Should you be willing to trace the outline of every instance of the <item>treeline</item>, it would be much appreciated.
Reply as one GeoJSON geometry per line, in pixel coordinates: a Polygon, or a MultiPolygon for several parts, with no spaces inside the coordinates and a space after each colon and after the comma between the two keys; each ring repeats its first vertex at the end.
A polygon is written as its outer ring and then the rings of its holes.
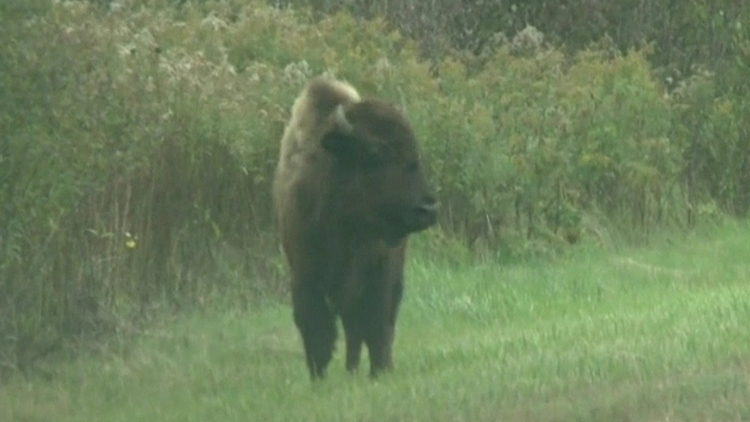
{"type": "MultiPolygon", "coordinates": [[[[324,15],[247,0],[183,2],[168,0],[124,0],[113,2],[13,1],[0,6],[0,368],[23,369],[76,336],[127,330],[128,323],[157,305],[178,306],[223,301],[250,307],[255,299],[285,291],[284,269],[273,228],[269,189],[280,138],[295,96],[310,77],[325,72],[350,81],[364,93],[397,101],[406,111],[424,148],[443,206],[439,229],[421,236],[438,251],[459,243],[495,256],[512,256],[574,243],[582,238],[597,241],[613,230],[638,238],[661,226],[685,226],[726,213],[746,216],[750,202],[750,147],[747,86],[750,49],[745,11],[734,11],[725,46],[726,61],[699,62],[671,85],[654,68],[655,46],[627,49],[613,38],[559,42],[564,32],[513,23],[503,38],[493,26],[476,33],[476,45],[449,37],[452,26],[444,26],[446,38],[429,37],[394,20],[362,20],[347,12],[324,15]],[[428,38],[450,46],[435,50],[425,44],[428,38]],[[397,26],[417,38],[404,37],[397,26]]],[[[374,7],[439,6],[441,2],[370,2],[368,14],[405,15],[374,7]]],[[[472,2],[478,8],[502,2],[472,2]]],[[[529,4],[513,13],[536,11],[529,4]]]]}
{"type": "MultiPolygon", "coordinates": [[[[730,0],[684,0],[621,1],[601,0],[501,0],[485,1],[463,0],[405,0],[401,1],[343,0],[273,0],[272,4],[282,7],[308,8],[320,16],[344,9],[359,18],[384,17],[404,34],[420,41],[424,51],[431,55],[441,55],[450,49],[480,53],[499,38],[509,39],[530,24],[545,35],[545,41],[570,53],[574,53],[607,36],[622,53],[653,43],[656,49],[650,58],[657,68],[664,69],[670,77],[689,76],[697,65],[716,67],[733,60],[738,48],[735,38],[746,29],[741,28],[747,21],[750,5],[745,2],[730,0]]],[[[179,4],[184,4],[185,0],[174,0],[179,4]]]]}

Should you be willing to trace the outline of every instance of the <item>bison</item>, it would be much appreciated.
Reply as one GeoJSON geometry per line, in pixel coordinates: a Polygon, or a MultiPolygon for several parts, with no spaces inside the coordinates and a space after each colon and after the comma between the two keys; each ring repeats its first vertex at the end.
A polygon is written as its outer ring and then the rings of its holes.
{"type": "Polygon", "coordinates": [[[308,371],[313,380],[323,378],[332,357],[337,333],[336,320],[341,317],[346,341],[346,369],[351,372],[358,368],[363,343],[367,346],[370,359],[370,377],[392,367],[392,346],[397,315],[403,292],[405,255],[408,235],[431,227],[436,221],[437,201],[424,173],[416,140],[408,121],[396,107],[380,100],[363,99],[350,84],[334,79],[318,77],[311,80],[296,100],[281,142],[280,155],[273,181],[273,198],[282,247],[291,271],[293,318],[302,338],[308,371]]]}

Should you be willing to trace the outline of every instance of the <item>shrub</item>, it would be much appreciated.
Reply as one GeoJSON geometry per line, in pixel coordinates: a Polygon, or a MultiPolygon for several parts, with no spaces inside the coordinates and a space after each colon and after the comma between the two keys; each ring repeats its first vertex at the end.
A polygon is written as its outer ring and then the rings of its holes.
{"type": "MultiPolygon", "coordinates": [[[[670,97],[654,79],[643,50],[622,55],[605,42],[571,57],[541,44],[523,50],[500,42],[478,57],[461,52],[446,55],[433,67],[418,58],[417,46],[380,20],[358,22],[343,12],[314,21],[310,14],[237,0],[189,2],[176,7],[171,0],[126,0],[100,3],[35,1],[20,9],[4,8],[0,24],[0,282],[0,366],[23,369],[73,336],[111,331],[157,304],[187,305],[222,300],[248,307],[255,297],[284,293],[284,267],[276,245],[270,202],[270,186],[281,134],[295,96],[310,76],[326,72],[348,80],[365,94],[388,98],[403,107],[423,145],[443,206],[440,230],[416,245],[459,251],[466,244],[486,253],[512,256],[558,248],[596,232],[588,224],[595,215],[612,228],[639,234],[664,224],[694,219],[691,210],[714,204],[747,204],[748,183],[736,177],[748,169],[746,130],[738,118],[748,116],[745,96],[720,92],[713,75],[696,76],[670,97]]],[[[525,33],[543,39],[531,27],[525,33]]]]}

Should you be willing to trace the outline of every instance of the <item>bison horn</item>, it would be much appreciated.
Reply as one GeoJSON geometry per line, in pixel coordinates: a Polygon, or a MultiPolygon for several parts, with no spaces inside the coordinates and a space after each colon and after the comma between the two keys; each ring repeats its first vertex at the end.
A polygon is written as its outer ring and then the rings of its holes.
{"type": "Polygon", "coordinates": [[[338,128],[343,132],[348,134],[352,133],[354,129],[350,122],[347,120],[343,104],[339,104],[336,109],[334,113],[334,120],[338,128]]]}
{"type": "Polygon", "coordinates": [[[429,212],[435,212],[439,210],[440,208],[440,203],[436,201],[437,202],[428,203],[420,205],[419,209],[429,212]]]}

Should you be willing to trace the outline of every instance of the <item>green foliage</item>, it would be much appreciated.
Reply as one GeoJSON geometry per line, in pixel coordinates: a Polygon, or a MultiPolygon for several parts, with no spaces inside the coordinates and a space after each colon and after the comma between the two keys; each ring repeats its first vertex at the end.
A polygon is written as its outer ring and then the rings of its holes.
{"type": "Polygon", "coordinates": [[[680,220],[683,207],[672,208],[673,200],[664,196],[674,189],[682,170],[679,141],[670,138],[673,125],[672,106],[652,77],[649,64],[642,53],[609,56],[604,48],[596,47],[579,54],[571,60],[554,50],[540,50],[533,54],[517,58],[508,48],[500,48],[471,78],[459,62],[446,58],[439,68],[441,85],[451,111],[434,117],[433,134],[428,135],[432,155],[437,155],[436,172],[442,177],[440,187],[449,199],[448,207],[463,205],[460,212],[448,208],[452,223],[457,214],[464,227],[479,224],[487,235],[496,223],[528,238],[552,235],[574,242],[580,234],[583,214],[598,210],[620,227],[632,230],[652,227],[668,216],[680,220]],[[463,132],[454,135],[457,125],[463,132]]]}
{"type": "Polygon", "coordinates": [[[493,256],[517,258],[554,252],[581,239],[603,240],[609,230],[638,238],[665,225],[691,223],[727,210],[741,214],[750,204],[747,79],[748,38],[740,27],[731,46],[737,53],[736,65],[725,74],[697,73],[668,95],[652,73],[645,50],[621,54],[606,40],[572,56],[542,44],[542,35],[529,26],[519,42],[493,45],[477,57],[461,52],[444,55],[434,67],[419,58],[418,45],[391,29],[384,20],[360,21],[343,12],[315,19],[308,13],[239,0],[179,2],[167,0],[127,0],[115,2],[36,2],[0,5],[0,267],[0,366],[24,369],[45,352],[58,348],[72,335],[112,331],[134,316],[146,316],[153,303],[179,306],[229,300],[248,307],[256,296],[284,293],[284,265],[276,247],[270,201],[270,186],[280,138],[295,96],[310,77],[324,72],[349,80],[366,95],[387,98],[403,107],[422,143],[443,207],[440,230],[416,242],[418,248],[461,262],[477,251],[493,256]]]}
{"type": "Polygon", "coordinates": [[[276,143],[263,141],[277,137],[285,113],[268,105],[288,102],[251,94],[266,85],[280,85],[281,70],[260,68],[240,79],[221,48],[208,49],[187,39],[208,37],[215,30],[211,20],[180,22],[159,11],[139,13],[125,9],[105,15],[87,3],[59,3],[44,16],[35,17],[5,33],[2,114],[3,123],[2,178],[3,235],[0,295],[4,300],[0,331],[3,341],[2,362],[14,368],[35,357],[35,350],[59,346],[60,339],[114,319],[111,313],[137,313],[154,298],[199,300],[223,290],[240,279],[273,275],[278,266],[252,256],[270,242],[257,234],[259,225],[267,226],[270,218],[268,183],[276,155],[276,143]],[[217,268],[213,256],[221,248],[233,248],[246,257],[235,262],[237,274],[217,268]]]}

